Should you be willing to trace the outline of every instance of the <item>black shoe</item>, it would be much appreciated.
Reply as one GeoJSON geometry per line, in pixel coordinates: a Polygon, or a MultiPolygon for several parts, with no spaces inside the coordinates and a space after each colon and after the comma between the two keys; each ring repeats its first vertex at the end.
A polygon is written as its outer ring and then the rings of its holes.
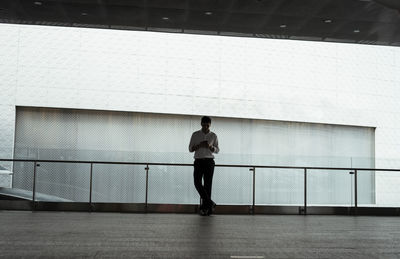
{"type": "Polygon", "coordinates": [[[209,215],[209,210],[207,209],[201,209],[200,208],[199,213],[201,216],[205,216],[209,215]]]}
{"type": "Polygon", "coordinates": [[[217,205],[215,202],[212,202],[211,210],[213,214],[217,205]]]}
{"type": "Polygon", "coordinates": [[[214,213],[216,205],[216,203],[212,201],[211,200],[211,204],[209,209],[208,210],[208,215],[207,213],[208,216],[214,213]]]}

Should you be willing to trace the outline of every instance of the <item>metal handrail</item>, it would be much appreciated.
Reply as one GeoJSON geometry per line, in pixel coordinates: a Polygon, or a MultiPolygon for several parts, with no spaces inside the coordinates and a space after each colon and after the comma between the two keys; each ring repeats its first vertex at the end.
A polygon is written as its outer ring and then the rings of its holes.
{"type": "MultiPolygon", "coordinates": [[[[193,166],[193,164],[181,163],[168,163],[146,162],[126,162],[104,161],[89,161],[85,160],[81,161],[77,160],[52,160],[30,159],[0,159],[0,161],[17,162],[32,162],[55,163],[68,163],[91,164],[109,164],[132,165],[143,165],[178,166],[193,166]]],[[[264,168],[287,169],[296,169],[319,170],[345,170],[370,171],[387,171],[400,172],[400,169],[386,168],[368,168],[346,167],[320,167],[298,166],[278,166],[256,165],[246,165],[224,164],[216,164],[215,167],[224,167],[247,168],[264,168]]]]}
{"type": "MultiPolygon", "coordinates": [[[[290,166],[277,166],[255,165],[244,165],[222,164],[216,164],[215,167],[224,167],[247,168],[252,172],[252,200],[251,211],[254,215],[255,207],[255,180],[256,168],[295,169],[300,169],[304,170],[304,203],[303,214],[307,216],[307,174],[308,170],[333,170],[350,171],[354,176],[354,195],[355,199],[354,208],[355,214],[357,214],[358,201],[357,180],[357,171],[383,171],[400,172],[400,169],[371,168],[325,167],[290,166]]],[[[145,165],[146,177],[145,211],[147,211],[148,205],[148,188],[149,166],[193,166],[193,164],[175,163],[160,163],[138,162],[126,162],[104,161],[88,161],[66,160],[52,160],[30,159],[0,159],[0,161],[13,162],[30,162],[34,163],[33,181],[32,208],[35,209],[36,177],[36,167],[40,165],[39,163],[69,163],[90,164],[90,183],[89,210],[92,211],[92,197],[93,165],[96,164],[106,164],[129,165],[145,165]]]]}

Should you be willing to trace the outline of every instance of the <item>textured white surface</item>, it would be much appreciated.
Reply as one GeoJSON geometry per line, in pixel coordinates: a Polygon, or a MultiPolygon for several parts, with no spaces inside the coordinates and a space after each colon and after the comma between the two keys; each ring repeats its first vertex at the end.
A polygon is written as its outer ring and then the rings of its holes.
{"type": "MultiPolygon", "coordinates": [[[[376,127],[376,167],[386,167],[398,164],[400,145],[400,113],[398,107],[400,92],[400,48],[375,46],[297,41],[193,35],[35,26],[0,24],[0,94],[1,107],[0,120],[1,156],[12,157],[15,119],[15,106],[33,106],[171,113],[280,120],[367,126],[376,127]]],[[[399,186],[398,177],[388,173],[383,176],[377,175],[377,202],[384,202],[387,196],[400,197],[399,191],[387,185],[399,186]]]]}
{"type": "MultiPolygon", "coordinates": [[[[194,154],[188,152],[189,139],[192,133],[200,128],[200,116],[192,116],[123,112],[89,111],[22,107],[17,109],[16,152],[17,158],[25,158],[28,153],[38,158],[53,160],[117,161],[157,163],[192,163],[194,154]]],[[[213,118],[212,129],[222,141],[220,145],[222,152],[216,156],[219,164],[264,165],[343,167],[351,166],[369,168],[374,166],[373,154],[374,128],[243,119],[221,118],[213,118]],[[352,161],[353,157],[362,157],[367,159],[352,161]]],[[[96,191],[100,201],[130,202],[137,197],[142,197],[144,188],[144,166],[96,165],[94,170],[96,191]],[[136,183],[130,190],[120,190],[117,186],[129,186],[129,183],[136,183]]],[[[303,204],[304,180],[303,170],[257,169],[256,204],[303,204]]],[[[161,203],[196,203],[198,198],[193,186],[192,167],[150,166],[150,202],[161,203]]],[[[43,193],[80,201],[87,199],[87,191],[89,170],[88,165],[70,165],[42,163],[38,175],[44,184],[39,184],[43,193]],[[79,190],[76,183],[82,181],[83,190],[79,190]],[[75,189],[75,197],[70,196],[71,189],[75,189]],[[61,186],[72,186],[61,190],[61,186]]],[[[308,180],[309,204],[333,204],[350,205],[352,196],[351,189],[352,176],[347,171],[337,172],[333,171],[310,170],[308,180]]],[[[217,167],[213,187],[219,204],[251,204],[252,190],[252,175],[247,168],[223,168],[217,167]]],[[[359,177],[358,199],[359,203],[374,204],[374,180],[370,172],[359,177]]],[[[30,174],[30,164],[25,164],[23,168],[18,168],[15,172],[16,185],[20,188],[30,188],[23,185],[25,177],[30,174]]]]}

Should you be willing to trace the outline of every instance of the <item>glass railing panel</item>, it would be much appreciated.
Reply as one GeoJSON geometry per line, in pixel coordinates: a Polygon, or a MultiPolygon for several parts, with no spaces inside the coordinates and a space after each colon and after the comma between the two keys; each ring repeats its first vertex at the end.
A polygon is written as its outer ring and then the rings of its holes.
{"type": "MultiPolygon", "coordinates": [[[[374,203],[365,203],[362,199],[358,198],[358,206],[369,207],[400,207],[400,171],[358,171],[358,179],[362,179],[364,177],[370,177],[370,175],[374,175],[375,181],[374,191],[370,193],[375,198],[374,203]]],[[[362,188],[362,183],[358,182],[358,189],[362,188]]]]}
{"type": "Polygon", "coordinates": [[[39,162],[39,166],[37,167],[36,186],[36,201],[61,202],[89,202],[90,178],[90,164],[74,163],[50,162],[39,162]]]}
{"type": "Polygon", "coordinates": [[[145,203],[145,198],[146,179],[145,170],[145,165],[131,165],[109,164],[93,164],[93,181],[92,202],[111,203],[145,203]]]}
{"type": "Polygon", "coordinates": [[[233,167],[215,167],[212,191],[212,198],[217,204],[222,205],[252,205],[252,172],[249,171],[249,168],[233,167]]]}
{"type": "Polygon", "coordinates": [[[256,171],[255,204],[258,205],[297,205],[299,206],[304,205],[304,170],[298,169],[291,169],[257,168],[256,171]]]}
{"type": "Polygon", "coordinates": [[[13,166],[12,162],[4,161],[0,161],[0,188],[12,188],[13,176],[13,166]]]}
{"type": "MultiPolygon", "coordinates": [[[[88,202],[90,194],[90,164],[82,163],[38,162],[36,184],[36,201],[61,201],[88,202]]],[[[146,176],[145,165],[93,164],[93,182],[92,201],[110,203],[144,203],[146,191],[146,176]]],[[[255,205],[289,205],[302,206],[304,202],[304,169],[286,169],[256,168],[255,205]]],[[[166,204],[199,204],[199,196],[193,184],[193,166],[154,166],[150,164],[148,202],[166,204]]],[[[307,206],[355,206],[355,185],[354,170],[337,170],[307,169],[307,206]]],[[[386,171],[371,171],[357,170],[357,202],[359,207],[400,207],[400,188],[400,172],[386,171]]],[[[218,205],[252,205],[253,185],[252,173],[248,168],[216,167],[214,176],[212,197],[218,205]]],[[[0,161],[0,165],[13,172],[13,188],[25,191],[25,196],[32,197],[34,162],[6,162],[0,161]]],[[[351,165],[366,168],[369,158],[351,158],[351,165]]]]}
{"type": "Polygon", "coordinates": [[[307,170],[307,206],[354,206],[354,174],[351,174],[349,170],[307,170]]]}
{"type": "Polygon", "coordinates": [[[376,175],[380,172],[375,173],[375,171],[370,171],[358,170],[357,173],[357,206],[367,206],[367,207],[376,205],[376,175]]]}
{"type": "Polygon", "coordinates": [[[149,168],[148,203],[163,204],[199,204],[199,197],[193,183],[193,166],[172,166],[154,165],[150,165],[149,168]]]}
{"type": "Polygon", "coordinates": [[[13,171],[12,188],[26,191],[31,193],[32,195],[33,186],[34,164],[33,162],[14,162],[13,165],[13,171]]]}

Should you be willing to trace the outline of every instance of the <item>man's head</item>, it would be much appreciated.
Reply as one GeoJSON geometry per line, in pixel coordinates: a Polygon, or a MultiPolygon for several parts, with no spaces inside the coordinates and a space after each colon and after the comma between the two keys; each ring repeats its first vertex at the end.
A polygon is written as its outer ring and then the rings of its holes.
{"type": "Polygon", "coordinates": [[[202,131],[204,132],[208,132],[211,125],[211,118],[207,116],[203,116],[201,120],[202,131]]]}

